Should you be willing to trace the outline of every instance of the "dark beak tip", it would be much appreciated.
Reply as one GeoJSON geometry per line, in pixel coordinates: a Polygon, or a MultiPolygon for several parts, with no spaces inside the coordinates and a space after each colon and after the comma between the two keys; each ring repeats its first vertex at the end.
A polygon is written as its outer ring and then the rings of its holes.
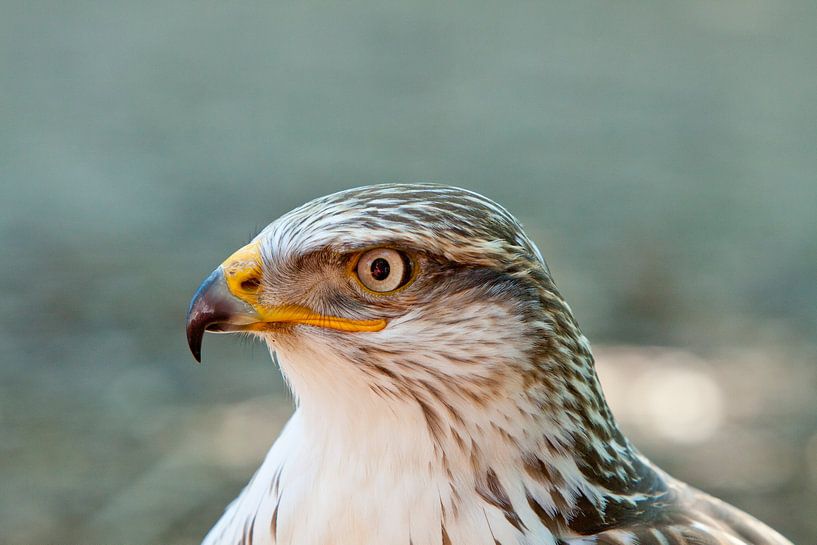
{"type": "Polygon", "coordinates": [[[202,320],[196,318],[196,316],[191,316],[192,312],[188,313],[186,330],[188,345],[191,352],[196,361],[200,363],[201,361],[201,348],[206,325],[202,320]]]}
{"type": "Polygon", "coordinates": [[[188,327],[187,337],[188,341],[188,345],[193,356],[197,363],[201,363],[201,349],[203,333],[194,333],[188,327]]]}

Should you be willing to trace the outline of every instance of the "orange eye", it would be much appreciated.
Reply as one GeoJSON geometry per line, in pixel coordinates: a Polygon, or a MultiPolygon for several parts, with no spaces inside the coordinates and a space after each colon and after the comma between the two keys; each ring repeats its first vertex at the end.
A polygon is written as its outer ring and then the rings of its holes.
{"type": "Polygon", "coordinates": [[[359,259],[356,268],[357,276],[363,286],[372,291],[382,293],[393,291],[403,286],[412,278],[412,266],[410,258],[397,250],[385,248],[366,251],[359,259]]]}

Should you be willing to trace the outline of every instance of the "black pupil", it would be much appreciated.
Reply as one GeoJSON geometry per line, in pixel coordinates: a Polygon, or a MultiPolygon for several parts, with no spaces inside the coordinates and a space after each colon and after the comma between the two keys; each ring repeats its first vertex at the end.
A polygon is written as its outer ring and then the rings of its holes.
{"type": "Polygon", "coordinates": [[[386,259],[382,258],[376,258],[372,263],[370,268],[372,276],[375,280],[381,281],[386,279],[390,273],[390,267],[389,263],[386,259]]]}

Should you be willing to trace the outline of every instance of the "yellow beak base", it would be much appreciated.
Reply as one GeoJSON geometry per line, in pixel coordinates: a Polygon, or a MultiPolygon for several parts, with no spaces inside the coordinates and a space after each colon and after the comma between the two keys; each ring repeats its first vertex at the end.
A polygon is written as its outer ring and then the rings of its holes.
{"type": "Polygon", "coordinates": [[[195,359],[201,362],[201,346],[205,332],[268,331],[278,329],[285,324],[314,326],[346,332],[370,332],[382,330],[388,324],[385,319],[360,320],[319,314],[307,308],[296,305],[267,307],[259,303],[257,295],[261,285],[262,263],[258,243],[253,242],[234,253],[201,284],[191,302],[186,319],[188,343],[195,359]]]}

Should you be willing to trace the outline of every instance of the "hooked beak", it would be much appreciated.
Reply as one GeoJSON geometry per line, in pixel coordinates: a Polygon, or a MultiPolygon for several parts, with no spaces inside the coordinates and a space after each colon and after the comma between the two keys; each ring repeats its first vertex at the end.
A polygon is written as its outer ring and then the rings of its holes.
{"type": "Polygon", "coordinates": [[[188,311],[186,328],[188,344],[195,359],[201,362],[201,347],[205,331],[221,332],[238,331],[241,324],[248,325],[260,320],[250,305],[231,294],[226,283],[223,270],[220,266],[208,276],[197,290],[192,300],[188,311]]]}
{"type": "Polygon", "coordinates": [[[349,332],[379,331],[387,325],[386,319],[360,320],[319,314],[305,307],[294,305],[267,306],[259,301],[258,293],[261,287],[261,271],[262,264],[258,243],[251,243],[233,254],[204,280],[195,293],[188,310],[186,322],[187,341],[195,360],[200,362],[202,341],[206,331],[225,333],[243,331],[268,331],[285,324],[314,326],[349,332]]]}

